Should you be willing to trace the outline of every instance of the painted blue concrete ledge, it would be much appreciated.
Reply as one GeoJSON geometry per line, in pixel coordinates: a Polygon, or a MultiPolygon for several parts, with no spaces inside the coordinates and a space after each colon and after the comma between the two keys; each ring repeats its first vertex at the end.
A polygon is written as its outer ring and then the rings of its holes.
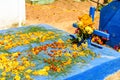
{"type": "Polygon", "coordinates": [[[120,69],[120,63],[119,65],[120,59],[120,58],[116,59],[115,59],[104,63],[95,67],[80,74],[78,74],[69,78],[65,79],[66,80],[104,80],[105,77],[109,75],[107,74],[111,74],[115,72],[120,69]]]}

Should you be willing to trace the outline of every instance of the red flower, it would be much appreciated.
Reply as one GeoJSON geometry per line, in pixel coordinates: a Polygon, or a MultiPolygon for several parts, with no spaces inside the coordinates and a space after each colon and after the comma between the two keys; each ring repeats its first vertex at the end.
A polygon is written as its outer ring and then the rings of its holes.
{"type": "Polygon", "coordinates": [[[115,50],[118,50],[119,48],[116,44],[114,47],[115,50]]]}

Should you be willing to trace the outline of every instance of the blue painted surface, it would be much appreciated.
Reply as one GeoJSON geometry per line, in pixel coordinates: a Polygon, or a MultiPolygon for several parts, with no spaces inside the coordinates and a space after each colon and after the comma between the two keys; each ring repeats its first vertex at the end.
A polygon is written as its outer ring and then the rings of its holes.
{"type": "Polygon", "coordinates": [[[79,28],[78,27],[77,23],[73,23],[73,25],[71,25],[75,28],[79,28]]]}
{"type": "MultiPolygon", "coordinates": [[[[92,61],[88,59],[88,62],[86,63],[78,63],[71,68],[70,73],[61,75],[55,78],[53,77],[55,76],[33,76],[31,77],[35,79],[36,80],[103,80],[105,76],[106,76],[120,69],[120,64],[118,64],[120,61],[120,54],[114,50],[106,47],[103,47],[102,49],[89,45],[89,48],[98,54],[102,55],[101,56],[100,58],[96,58],[93,60],[92,61]]],[[[48,29],[54,30],[63,34],[63,37],[61,38],[65,39],[70,38],[70,34],[64,31],[59,30],[54,28],[51,26],[45,24],[36,25],[39,27],[44,27],[48,29]]],[[[19,46],[8,51],[11,51],[9,52],[19,51],[23,51],[28,49],[28,46],[26,45],[24,46],[19,46]]],[[[23,30],[28,27],[22,27],[20,28],[16,28],[12,29],[2,30],[0,32],[1,33],[5,34],[7,31],[17,31],[21,29],[22,30],[23,30]]],[[[53,41],[49,41],[44,43],[38,44],[34,44],[36,43],[31,44],[33,48],[34,47],[39,45],[48,44],[46,43],[50,43],[53,41]]],[[[37,67],[40,67],[44,65],[45,64],[39,64],[41,65],[37,64],[40,65],[37,67]]],[[[42,55],[42,54],[43,53],[39,54],[42,55]]]]}
{"type": "Polygon", "coordinates": [[[96,30],[94,30],[93,34],[95,34],[105,38],[109,39],[110,35],[109,34],[102,31],[96,30]]]}
{"type": "Polygon", "coordinates": [[[91,6],[89,10],[89,14],[92,19],[93,22],[94,20],[95,10],[96,10],[94,6],[91,6]]]}
{"type": "Polygon", "coordinates": [[[104,30],[108,31],[109,35],[110,33],[110,39],[107,44],[110,46],[114,47],[116,45],[120,44],[120,1],[116,0],[118,1],[114,1],[109,4],[101,9],[100,16],[100,21],[99,25],[100,23],[99,28],[101,31],[105,31],[104,30]]]}
{"type": "Polygon", "coordinates": [[[95,67],[80,74],[78,74],[69,78],[65,79],[66,80],[104,80],[105,77],[109,75],[107,74],[111,74],[115,72],[119,69],[120,69],[120,64],[117,62],[120,62],[120,58],[113,60],[102,64],[95,67]]]}
{"type": "Polygon", "coordinates": [[[75,75],[65,79],[66,80],[102,80],[107,76],[110,74],[114,73],[115,72],[120,69],[120,63],[119,65],[120,57],[119,53],[115,51],[105,47],[101,48],[103,49],[97,48],[95,47],[90,45],[89,48],[93,50],[93,51],[101,54],[101,58],[96,58],[92,61],[86,65],[82,68],[80,69],[84,72],[80,72],[79,70],[79,73],[75,75]]]}
{"type": "Polygon", "coordinates": [[[94,42],[91,41],[91,45],[101,49],[103,48],[103,46],[94,42]]]}

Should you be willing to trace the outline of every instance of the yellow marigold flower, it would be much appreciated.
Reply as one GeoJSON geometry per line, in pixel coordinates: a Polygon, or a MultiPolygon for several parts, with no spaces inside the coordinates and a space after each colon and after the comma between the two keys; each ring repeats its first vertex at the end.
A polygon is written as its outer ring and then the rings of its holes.
{"type": "Polygon", "coordinates": [[[30,65],[31,67],[35,67],[37,65],[35,63],[31,63],[30,65]]]}
{"type": "Polygon", "coordinates": [[[20,80],[22,78],[18,75],[17,74],[14,78],[14,80],[20,80]]]}
{"type": "Polygon", "coordinates": [[[91,17],[87,14],[85,14],[82,16],[83,17],[81,18],[85,20],[90,18],[91,17]]]}
{"type": "Polygon", "coordinates": [[[29,32],[28,35],[31,36],[32,34],[32,32],[29,32]]]}
{"type": "Polygon", "coordinates": [[[25,57],[22,57],[21,59],[22,61],[26,61],[29,60],[25,57]]]}
{"type": "Polygon", "coordinates": [[[72,44],[73,50],[78,50],[77,44],[73,44],[73,46],[72,44]]]}
{"type": "Polygon", "coordinates": [[[54,32],[50,31],[46,32],[50,35],[54,34],[54,32]]]}
{"type": "Polygon", "coordinates": [[[7,53],[3,53],[3,55],[7,57],[8,56],[10,55],[7,53]]]}
{"type": "Polygon", "coordinates": [[[1,75],[1,76],[5,77],[6,76],[6,72],[2,72],[1,75]]]}
{"type": "Polygon", "coordinates": [[[32,72],[33,75],[37,75],[46,76],[48,75],[48,71],[47,73],[46,69],[42,69],[32,72]]]}
{"type": "Polygon", "coordinates": [[[21,71],[25,70],[25,66],[18,66],[17,69],[21,71]]]}
{"type": "Polygon", "coordinates": [[[70,58],[67,62],[67,64],[71,64],[72,60],[70,58]]]}
{"type": "Polygon", "coordinates": [[[58,43],[63,43],[65,42],[61,39],[58,39],[58,43]]]}
{"type": "Polygon", "coordinates": [[[0,80],[7,80],[5,79],[7,78],[4,77],[0,78],[0,80]]]}
{"type": "Polygon", "coordinates": [[[13,45],[8,44],[4,46],[4,49],[7,50],[13,47],[11,46],[13,45]]]}
{"type": "Polygon", "coordinates": [[[86,26],[88,27],[85,27],[85,31],[89,34],[92,34],[93,32],[92,28],[90,26],[86,26]]]}
{"type": "Polygon", "coordinates": [[[51,36],[49,34],[45,34],[46,38],[47,37],[51,36]]]}
{"type": "Polygon", "coordinates": [[[12,66],[13,62],[14,61],[9,61],[8,66],[12,67],[13,65],[12,66]]]}
{"type": "Polygon", "coordinates": [[[0,63],[0,69],[4,69],[4,67],[2,63],[0,63]]]}
{"type": "Polygon", "coordinates": [[[94,37],[90,40],[93,42],[95,42],[95,37],[94,37]]]}
{"type": "Polygon", "coordinates": [[[9,41],[5,39],[4,42],[4,43],[8,43],[9,41]]]}
{"type": "Polygon", "coordinates": [[[72,54],[75,59],[78,55],[78,53],[77,52],[73,52],[72,54]]]}
{"type": "Polygon", "coordinates": [[[47,72],[48,70],[49,72],[50,68],[49,66],[45,66],[44,68],[47,72]]]}
{"type": "Polygon", "coordinates": [[[32,37],[31,39],[32,41],[36,41],[37,37],[32,37]]]}
{"type": "Polygon", "coordinates": [[[92,34],[93,33],[92,29],[91,31],[88,31],[88,34],[92,34]]]}
{"type": "Polygon", "coordinates": [[[18,45],[14,42],[13,44],[12,42],[12,46],[15,47],[18,45]]]}
{"type": "Polygon", "coordinates": [[[79,28],[83,27],[83,23],[84,22],[80,21],[76,24],[78,24],[79,28]]]}
{"type": "Polygon", "coordinates": [[[30,62],[28,61],[23,61],[23,63],[25,67],[29,67],[30,66],[30,62]]]}
{"type": "Polygon", "coordinates": [[[52,39],[56,37],[54,36],[51,36],[47,38],[52,39]]]}
{"type": "Polygon", "coordinates": [[[69,59],[67,61],[63,63],[64,66],[68,65],[72,63],[72,61],[73,60],[69,59]]]}
{"type": "Polygon", "coordinates": [[[0,40],[0,46],[3,45],[4,45],[4,41],[2,40],[0,40]]]}
{"type": "Polygon", "coordinates": [[[65,53],[64,56],[71,57],[73,56],[69,53],[65,53]]]}
{"type": "Polygon", "coordinates": [[[27,73],[31,73],[32,71],[33,70],[29,69],[25,71],[27,73]]]}
{"type": "Polygon", "coordinates": [[[1,62],[5,63],[9,60],[3,55],[0,56],[1,62]]]}
{"type": "Polygon", "coordinates": [[[17,75],[21,72],[16,69],[12,69],[12,74],[15,74],[17,75]]]}
{"type": "Polygon", "coordinates": [[[62,55],[62,53],[60,52],[58,52],[54,55],[57,57],[63,56],[62,55]]]}
{"type": "Polygon", "coordinates": [[[84,48],[87,48],[88,47],[88,43],[86,42],[87,43],[83,43],[80,45],[84,48]]]}
{"type": "MultiPolygon", "coordinates": [[[[16,44],[16,46],[18,46],[22,44],[22,42],[17,41],[16,44]]],[[[25,45],[25,43],[27,42],[23,41],[25,45]]]]}
{"type": "Polygon", "coordinates": [[[38,72],[36,71],[32,72],[32,74],[36,76],[37,74],[38,76],[38,72]]]}
{"type": "Polygon", "coordinates": [[[7,66],[6,65],[5,72],[10,72],[12,70],[7,66]]]}
{"type": "Polygon", "coordinates": [[[120,49],[118,49],[118,52],[120,52],[120,49]]]}
{"type": "Polygon", "coordinates": [[[80,52],[79,51],[78,56],[85,56],[85,53],[84,52],[80,52]]]}
{"type": "Polygon", "coordinates": [[[46,69],[42,68],[44,69],[36,70],[39,72],[46,72],[46,69]]]}
{"type": "Polygon", "coordinates": [[[10,35],[6,35],[5,37],[4,35],[4,39],[10,39],[10,35]]]}
{"type": "Polygon", "coordinates": [[[57,72],[60,72],[61,70],[61,68],[57,67],[57,72]]]}
{"type": "Polygon", "coordinates": [[[19,53],[17,51],[16,53],[12,53],[12,57],[13,57],[17,58],[19,55],[19,53]]]}
{"type": "Polygon", "coordinates": [[[42,36],[44,37],[41,37],[41,42],[44,42],[46,40],[46,36],[42,36]]]}
{"type": "Polygon", "coordinates": [[[15,36],[13,35],[11,35],[11,38],[15,38],[15,36]]]}
{"type": "Polygon", "coordinates": [[[23,44],[27,44],[31,43],[27,40],[22,41],[25,43],[23,44]]]}
{"type": "Polygon", "coordinates": [[[30,75],[26,74],[24,75],[27,80],[30,80],[31,79],[30,75]]]}
{"type": "Polygon", "coordinates": [[[83,22],[85,26],[92,25],[93,25],[92,19],[88,19],[83,22]]]}
{"type": "Polygon", "coordinates": [[[68,38],[67,42],[71,42],[70,38],[69,40],[68,38]]]}
{"type": "Polygon", "coordinates": [[[39,75],[46,76],[48,76],[48,72],[41,72],[43,71],[39,72],[39,75]]]}

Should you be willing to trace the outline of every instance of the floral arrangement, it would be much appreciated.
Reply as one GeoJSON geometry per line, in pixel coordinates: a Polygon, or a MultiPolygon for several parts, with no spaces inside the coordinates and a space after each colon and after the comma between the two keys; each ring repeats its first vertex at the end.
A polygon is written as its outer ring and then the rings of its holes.
{"type": "MultiPolygon", "coordinates": [[[[107,46],[106,43],[109,39],[103,37],[102,36],[99,36],[94,34],[92,35],[91,40],[93,42],[104,46],[107,46]]],[[[114,46],[114,47],[111,47],[112,48],[117,51],[120,52],[120,45],[119,44],[114,46]]],[[[108,31],[102,31],[106,33],[108,33],[108,31]]],[[[109,46],[110,47],[110,46],[109,46]]]]}
{"type": "Polygon", "coordinates": [[[0,71],[1,75],[0,76],[0,80],[33,80],[33,76],[57,76],[65,74],[69,72],[72,66],[78,63],[87,63],[92,60],[96,57],[100,56],[90,50],[87,43],[82,43],[78,48],[77,44],[71,44],[71,40],[68,38],[63,40],[62,37],[65,37],[61,35],[61,34],[54,31],[46,30],[41,28],[35,27],[33,27],[29,29],[31,30],[22,31],[10,34],[5,34],[0,36],[0,71]],[[11,50],[17,47],[17,46],[24,47],[26,44],[28,48],[27,50],[19,51],[9,51],[11,50]],[[36,43],[38,44],[35,46],[31,46],[36,43]],[[9,47],[8,45],[9,43],[9,47]],[[46,42],[48,43],[45,43],[46,42]],[[43,66],[40,66],[41,65],[43,66]]]}
{"type": "Polygon", "coordinates": [[[108,40],[107,39],[100,36],[94,35],[92,35],[92,37],[91,41],[101,45],[106,45],[106,43],[108,40]]]}
{"type": "Polygon", "coordinates": [[[93,32],[95,28],[94,25],[94,24],[91,17],[88,15],[86,14],[77,18],[79,19],[76,24],[78,25],[77,29],[75,31],[76,36],[77,34],[77,38],[73,40],[73,42],[77,42],[78,43],[82,41],[83,39],[83,41],[89,38],[93,32]]]}
{"type": "Polygon", "coordinates": [[[114,49],[119,52],[120,52],[120,45],[116,45],[112,48],[114,49]]]}

